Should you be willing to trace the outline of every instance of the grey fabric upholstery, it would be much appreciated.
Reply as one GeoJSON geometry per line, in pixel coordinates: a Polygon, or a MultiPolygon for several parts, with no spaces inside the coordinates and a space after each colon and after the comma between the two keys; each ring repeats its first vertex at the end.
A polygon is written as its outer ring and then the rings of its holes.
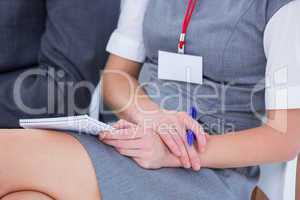
{"type": "Polygon", "coordinates": [[[91,97],[90,91],[86,89],[79,89],[71,100],[66,91],[67,83],[76,84],[86,80],[95,86],[99,80],[99,69],[102,69],[106,61],[107,56],[105,49],[107,41],[112,31],[116,26],[119,13],[120,4],[120,0],[90,0],[86,1],[78,0],[32,0],[28,1],[12,0],[0,0],[0,7],[0,114],[1,118],[0,125],[1,128],[17,128],[19,118],[48,117],[82,114],[87,112],[91,97]],[[35,70],[44,74],[34,74],[27,78],[22,82],[19,94],[24,104],[28,107],[36,109],[39,108],[45,108],[45,110],[35,113],[26,111],[20,107],[15,98],[16,96],[13,91],[17,79],[23,74],[35,70]],[[49,89],[49,84],[53,85],[53,89],[55,96],[51,102],[51,108],[47,107],[52,95],[48,95],[49,89]],[[80,112],[70,105],[70,101],[74,101],[78,107],[83,108],[80,112]],[[58,83],[64,83],[64,87],[58,87],[58,83]],[[54,75],[48,74],[52,70],[54,75]],[[62,76],[57,76],[59,72],[62,76]]]}

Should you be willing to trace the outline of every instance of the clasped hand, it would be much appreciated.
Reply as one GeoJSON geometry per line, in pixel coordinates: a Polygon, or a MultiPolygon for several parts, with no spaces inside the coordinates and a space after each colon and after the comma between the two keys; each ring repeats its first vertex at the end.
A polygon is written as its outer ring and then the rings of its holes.
{"type": "Polygon", "coordinates": [[[145,123],[136,125],[123,120],[121,120],[114,125],[115,130],[110,132],[101,133],[99,139],[106,144],[112,146],[121,154],[131,158],[140,166],[147,169],[157,169],[165,167],[177,167],[192,168],[196,171],[200,170],[201,166],[199,154],[204,151],[204,149],[206,142],[206,136],[203,132],[198,122],[189,117],[186,113],[178,113],[172,114],[165,112],[160,112],[159,114],[147,116],[144,121],[148,123],[145,123]],[[195,134],[195,139],[196,137],[195,145],[189,146],[186,139],[186,133],[190,128],[195,134]]]}

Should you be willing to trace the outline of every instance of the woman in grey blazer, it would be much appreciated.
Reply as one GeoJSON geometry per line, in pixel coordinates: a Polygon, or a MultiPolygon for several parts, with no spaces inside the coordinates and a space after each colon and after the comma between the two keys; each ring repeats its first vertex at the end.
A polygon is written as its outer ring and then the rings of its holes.
{"type": "MultiPolygon", "coordinates": [[[[39,191],[44,198],[63,199],[100,199],[100,193],[97,186],[98,181],[102,198],[106,200],[125,199],[185,199],[190,200],[199,199],[212,200],[219,199],[232,200],[249,199],[259,177],[259,170],[256,165],[288,160],[299,154],[299,127],[297,123],[299,119],[299,109],[274,110],[268,111],[268,121],[263,125],[260,116],[265,116],[266,111],[264,99],[264,84],[260,82],[264,78],[267,62],[264,54],[263,33],[268,22],[277,10],[287,5],[290,1],[255,0],[251,1],[200,1],[191,22],[186,43],[185,54],[203,57],[203,75],[198,74],[198,79],[203,79],[201,84],[164,79],[159,76],[159,65],[158,50],[176,53],[184,9],[183,2],[170,0],[151,0],[146,7],[142,28],[145,56],[142,62],[119,52],[110,49],[111,53],[103,78],[103,94],[107,102],[123,120],[115,125],[116,132],[102,134],[99,141],[91,136],[71,134],[67,135],[44,131],[33,131],[31,135],[25,135],[26,131],[3,131],[0,137],[4,145],[0,145],[0,158],[5,161],[0,168],[0,178],[8,184],[0,184],[0,196],[8,191],[29,190],[39,191]],[[195,145],[188,145],[186,138],[187,129],[193,130],[195,135],[195,145]],[[192,104],[199,110],[197,121],[186,114],[192,104]],[[283,122],[287,122],[287,129],[277,129],[283,122]],[[11,169],[17,174],[4,175],[11,169]],[[143,77],[138,82],[141,65],[143,77]],[[77,143],[70,135],[76,137],[81,144],[77,143]],[[40,144],[38,149],[33,144],[40,144]],[[203,136],[203,132],[210,136],[203,136]]],[[[173,67],[178,63],[173,62],[168,73],[174,73],[173,67]]],[[[128,40],[123,37],[123,41],[129,46],[128,40]]],[[[125,10],[132,12],[127,5],[125,10]]]]}

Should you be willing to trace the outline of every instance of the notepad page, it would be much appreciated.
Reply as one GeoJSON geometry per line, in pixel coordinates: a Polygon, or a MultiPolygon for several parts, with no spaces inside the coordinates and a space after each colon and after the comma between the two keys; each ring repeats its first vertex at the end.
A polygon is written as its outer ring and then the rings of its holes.
{"type": "Polygon", "coordinates": [[[110,125],[104,123],[91,118],[87,115],[83,115],[81,116],[64,117],[52,118],[28,119],[21,119],[20,122],[20,126],[26,129],[42,129],[51,130],[66,131],[70,131],[84,134],[99,135],[99,133],[103,132],[104,131],[109,131],[113,129],[110,125]]]}

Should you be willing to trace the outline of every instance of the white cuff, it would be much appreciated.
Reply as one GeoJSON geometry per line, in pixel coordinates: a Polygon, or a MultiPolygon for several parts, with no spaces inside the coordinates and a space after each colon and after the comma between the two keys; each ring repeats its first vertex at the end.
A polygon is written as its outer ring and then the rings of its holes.
{"type": "Polygon", "coordinates": [[[299,109],[300,107],[300,85],[296,86],[292,86],[284,87],[284,86],[273,88],[268,88],[266,91],[266,109],[268,110],[272,110],[291,109],[299,109]]]}
{"type": "Polygon", "coordinates": [[[146,56],[145,55],[145,48],[143,42],[139,42],[123,35],[119,33],[116,31],[114,31],[110,38],[110,39],[107,45],[106,49],[108,52],[119,56],[133,61],[141,63],[144,62],[146,56]]]}

